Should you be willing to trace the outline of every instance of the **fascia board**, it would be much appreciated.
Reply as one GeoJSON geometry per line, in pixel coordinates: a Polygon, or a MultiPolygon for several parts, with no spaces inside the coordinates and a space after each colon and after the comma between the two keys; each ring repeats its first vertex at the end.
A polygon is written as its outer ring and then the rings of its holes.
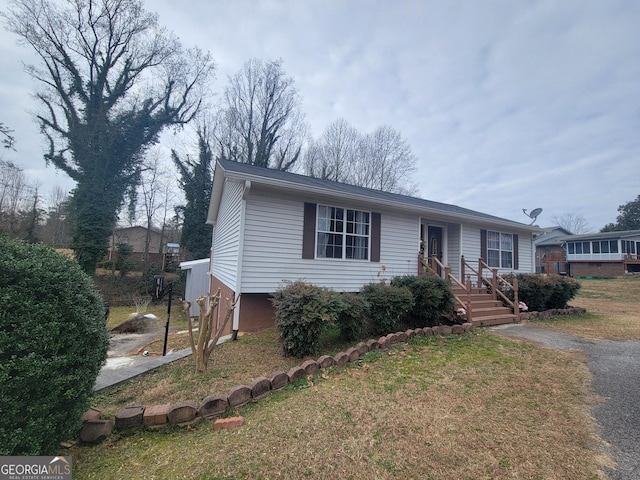
{"type": "MultiPolygon", "coordinates": [[[[365,203],[381,205],[381,202],[366,195],[341,192],[329,188],[313,187],[297,183],[268,178],[262,176],[243,173],[227,172],[226,178],[239,181],[244,180],[248,180],[257,185],[264,185],[290,191],[299,192],[307,194],[311,193],[321,195],[336,197],[347,200],[358,200],[365,203]]],[[[447,221],[456,220],[489,225],[502,226],[533,233],[537,233],[542,230],[540,228],[508,220],[493,219],[451,212],[425,207],[414,206],[403,202],[393,201],[387,201],[383,205],[390,208],[417,214],[422,216],[429,215],[437,216],[440,219],[447,221]]]]}

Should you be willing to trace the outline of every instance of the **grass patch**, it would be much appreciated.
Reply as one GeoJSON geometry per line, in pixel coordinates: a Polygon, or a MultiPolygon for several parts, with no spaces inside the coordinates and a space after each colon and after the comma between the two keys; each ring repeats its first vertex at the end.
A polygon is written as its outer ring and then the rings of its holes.
{"type": "MultiPolygon", "coordinates": [[[[353,366],[329,369],[310,380],[304,379],[258,402],[228,414],[245,416],[245,424],[241,429],[214,431],[212,421],[201,422],[191,429],[173,427],[115,435],[99,446],[72,448],[76,478],[166,478],[225,479],[274,478],[486,479],[490,478],[563,479],[602,479],[601,467],[613,465],[601,450],[588,409],[597,400],[589,392],[590,374],[578,352],[543,349],[476,329],[472,334],[436,338],[419,337],[385,351],[371,352],[353,366]]],[[[196,376],[191,359],[185,359],[130,381],[96,397],[94,404],[110,417],[126,406],[199,400],[212,393],[221,393],[279,370],[286,371],[304,360],[283,357],[274,329],[245,335],[237,342],[227,342],[214,351],[208,372],[196,376]]],[[[610,280],[580,279],[582,287],[572,304],[588,309],[587,315],[558,317],[548,320],[535,320],[536,324],[589,338],[640,339],[640,322],[635,311],[640,289],[640,277],[610,280]]],[[[335,329],[324,332],[322,353],[333,354],[348,347],[337,339],[335,329]]]]}
{"type": "MultiPolygon", "coordinates": [[[[132,405],[148,405],[177,402],[184,400],[192,400],[199,401],[212,393],[224,393],[239,385],[247,385],[260,376],[268,377],[276,371],[287,372],[290,368],[300,365],[305,359],[283,357],[275,329],[269,329],[261,332],[247,333],[239,337],[238,341],[228,341],[216,347],[210,359],[208,371],[197,375],[192,357],[187,357],[160,368],[153,370],[114,387],[97,395],[93,403],[107,415],[114,415],[122,408],[132,405]]],[[[349,346],[336,340],[336,329],[333,335],[329,331],[325,335],[323,352],[332,355],[349,346]]],[[[175,348],[177,334],[170,334],[168,348],[175,348]]],[[[162,350],[161,339],[158,348],[162,350]]],[[[148,349],[153,350],[153,344],[148,349]]],[[[183,334],[184,339],[189,335],[183,334]]]]}
{"type": "Polygon", "coordinates": [[[637,306],[640,295],[640,276],[627,276],[614,279],[578,279],[581,287],[576,297],[570,305],[586,308],[588,315],[572,316],[560,316],[544,320],[536,319],[531,321],[538,325],[594,340],[602,339],[619,340],[640,340],[640,318],[637,314],[637,306]]]}
{"type": "MultiPolygon", "coordinates": [[[[137,312],[135,305],[126,306],[110,307],[109,315],[107,323],[107,329],[110,330],[119,325],[128,319],[130,315],[137,312]]],[[[174,329],[187,329],[187,322],[184,312],[181,306],[174,303],[171,310],[170,326],[174,327],[174,329]]],[[[165,301],[157,304],[149,304],[142,313],[150,313],[155,315],[162,320],[166,320],[167,310],[167,305],[165,301]]]]}
{"type": "MultiPolygon", "coordinates": [[[[245,416],[245,424],[241,429],[214,431],[212,421],[201,422],[191,429],[167,428],[113,436],[97,447],[72,449],[75,475],[79,478],[208,478],[293,478],[333,479],[338,478],[470,478],[537,478],[600,479],[599,469],[607,460],[594,452],[597,442],[587,410],[589,373],[583,363],[568,352],[554,352],[479,331],[474,334],[436,338],[418,337],[390,349],[369,355],[353,366],[331,369],[297,386],[292,386],[233,413],[245,416]]],[[[251,335],[228,347],[250,346],[267,350],[268,336],[251,335]]],[[[246,380],[266,370],[258,364],[242,362],[246,380]]],[[[214,365],[227,372],[221,361],[231,350],[220,350],[218,357],[214,352],[214,365]]],[[[127,391],[140,401],[148,384],[127,391]]],[[[180,400],[193,390],[185,385],[180,400]]]]}

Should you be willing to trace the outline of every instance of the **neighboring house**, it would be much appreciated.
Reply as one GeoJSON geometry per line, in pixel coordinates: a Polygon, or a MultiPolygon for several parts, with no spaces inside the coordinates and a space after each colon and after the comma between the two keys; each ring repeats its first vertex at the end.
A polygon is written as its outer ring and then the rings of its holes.
{"type": "Polygon", "coordinates": [[[435,253],[454,275],[460,275],[462,255],[473,265],[481,256],[501,272],[534,272],[533,234],[540,228],[451,205],[227,161],[217,161],[207,222],[213,225],[211,274],[212,292],[221,287],[223,300],[241,295],[233,317],[233,330],[250,330],[273,325],[274,313],[268,297],[286,282],[299,279],[339,291],[357,291],[365,284],[387,280],[399,275],[418,274],[421,245],[429,256],[435,253]]]}
{"type": "Polygon", "coordinates": [[[545,228],[543,233],[536,235],[534,239],[535,253],[535,271],[538,273],[552,273],[564,275],[568,273],[568,265],[566,261],[566,251],[562,245],[558,240],[559,237],[565,237],[573,233],[559,226],[555,227],[545,228]]]}
{"type": "Polygon", "coordinates": [[[129,244],[132,248],[132,254],[129,261],[134,262],[139,269],[146,263],[156,263],[162,270],[168,265],[172,265],[175,270],[180,260],[179,247],[178,243],[167,243],[169,240],[169,232],[162,233],[159,229],[151,229],[150,231],[146,227],[140,226],[115,228],[113,235],[109,239],[108,259],[112,260],[117,253],[118,244],[129,244]],[[149,240],[148,257],[145,256],[145,248],[148,230],[149,232],[149,240]]]}
{"type": "Polygon", "coordinates": [[[635,273],[640,272],[640,230],[631,230],[573,235],[560,235],[543,242],[537,243],[537,247],[544,243],[548,247],[553,244],[564,252],[567,266],[566,273],[575,277],[597,276],[602,277],[616,277],[628,273],[635,273]]]}
{"type": "MultiPolygon", "coordinates": [[[[132,226],[134,227],[115,228],[113,234],[109,240],[110,259],[113,252],[117,252],[117,244],[127,244],[131,246],[134,254],[143,254],[145,251],[145,246],[148,229],[142,226],[132,226]]],[[[156,253],[160,252],[160,247],[162,236],[159,230],[151,229],[149,237],[149,253],[156,253]]]]}

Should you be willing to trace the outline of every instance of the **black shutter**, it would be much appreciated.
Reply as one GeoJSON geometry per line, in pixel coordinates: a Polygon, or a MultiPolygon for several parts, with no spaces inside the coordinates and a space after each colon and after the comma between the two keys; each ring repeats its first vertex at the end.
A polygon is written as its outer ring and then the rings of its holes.
{"type": "Polygon", "coordinates": [[[517,234],[513,234],[513,257],[514,255],[513,262],[513,266],[514,270],[518,270],[519,269],[519,265],[518,256],[519,258],[518,251],[518,236],[517,234]]]}
{"type": "Polygon", "coordinates": [[[488,262],[487,247],[487,231],[481,228],[480,233],[480,238],[481,248],[480,257],[486,262],[488,262]]]}
{"type": "Polygon", "coordinates": [[[316,220],[316,203],[309,203],[305,202],[304,205],[303,239],[302,254],[302,259],[315,259],[315,242],[316,220]]]}
{"type": "Polygon", "coordinates": [[[381,214],[376,212],[371,212],[371,247],[370,262],[380,262],[380,250],[381,228],[381,214]]]}

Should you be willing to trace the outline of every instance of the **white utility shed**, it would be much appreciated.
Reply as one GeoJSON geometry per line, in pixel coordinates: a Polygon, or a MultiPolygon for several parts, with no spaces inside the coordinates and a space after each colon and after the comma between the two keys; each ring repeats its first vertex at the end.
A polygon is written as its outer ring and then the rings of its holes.
{"type": "Polygon", "coordinates": [[[200,296],[209,296],[210,282],[210,277],[209,272],[210,258],[196,260],[183,262],[179,264],[180,268],[186,272],[185,289],[185,300],[191,302],[190,314],[193,318],[199,316],[199,308],[196,301],[200,296]]]}

